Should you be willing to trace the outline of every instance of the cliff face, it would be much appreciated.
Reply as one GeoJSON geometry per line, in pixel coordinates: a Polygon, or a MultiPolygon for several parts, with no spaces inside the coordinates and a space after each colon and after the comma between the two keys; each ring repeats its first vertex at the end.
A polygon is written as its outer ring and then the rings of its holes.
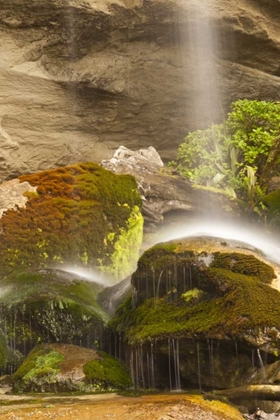
{"type": "Polygon", "coordinates": [[[127,0],[114,2],[109,0],[0,0],[0,32],[1,36],[0,55],[0,138],[1,180],[14,177],[22,173],[41,170],[85,160],[99,161],[112,155],[114,150],[121,144],[133,149],[154,145],[164,159],[171,159],[188,131],[205,126],[213,120],[219,121],[231,102],[239,98],[247,98],[279,101],[280,71],[278,61],[280,49],[280,5],[278,1],[239,0],[230,3],[224,0],[210,1],[180,0],[127,0]]]}

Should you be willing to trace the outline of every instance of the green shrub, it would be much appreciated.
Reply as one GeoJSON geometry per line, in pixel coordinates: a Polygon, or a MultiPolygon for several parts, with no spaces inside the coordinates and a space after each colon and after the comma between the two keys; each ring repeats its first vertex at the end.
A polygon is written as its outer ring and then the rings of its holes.
{"type": "Polygon", "coordinates": [[[280,105],[270,102],[244,99],[234,102],[231,106],[231,110],[224,124],[211,126],[205,130],[198,130],[188,134],[184,142],[179,146],[177,160],[169,165],[175,167],[179,174],[192,180],[198,184],[218,187],[226,190],[233,196],[245,202],[247,211],[263,214],[265,209],[263,202],[265,188],[261,181],[262,176],[267,172],[279,143],[280,125],[280,105]]]}

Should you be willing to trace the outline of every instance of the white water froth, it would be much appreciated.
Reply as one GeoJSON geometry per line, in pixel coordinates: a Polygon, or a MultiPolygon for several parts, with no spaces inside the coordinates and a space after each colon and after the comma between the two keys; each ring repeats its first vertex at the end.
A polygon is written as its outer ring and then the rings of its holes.
{"type": "Polygon", "coordinates": [[[259,231],[250,229],[244,225],[236,223],[234,224],[228,224],[217,221],[207,222],[199,221],[190,225],[184,224],[178,229],[174,229],[166,235],[162,235],[161,240],[166,241],[174,239],[178,239],[191,236],[208,236],[231,240],[236,240],[252,246],[253,247],[261,251],[267,259],[277,264],[280,264],[280,250],[279,241],[271,236],[259,231]]]}
{"type": "Polygon", "coordinates": [[[115,284],[115,283],[112,279],[100,272],[96,269],[81,267],[75,265],[75,266],[66,265],[62,265],[58,267],[55,267],[60,269],[58,270],[64,271],[68,273],[77,275],[79,278],[92,282],[99,284],[105,287],[109,287],[115,284]]]}

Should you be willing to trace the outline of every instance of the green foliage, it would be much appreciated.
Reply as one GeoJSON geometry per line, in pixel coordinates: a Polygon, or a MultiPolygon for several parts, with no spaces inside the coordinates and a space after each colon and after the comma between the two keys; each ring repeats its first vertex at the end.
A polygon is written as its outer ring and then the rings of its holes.
{"type": "Polygon", "coordinates": [[[87,381],[102,389],[128,389],[131,385],[131,380],[126,368],[121,362],[112,356],[100,351],[98,354],[100,357],[100,359],[93,360],[86,363],[83,369],[86,376],[87,381]]]}
{"type": "MultiPolygon", "coordinates": [[[[218,165],[223,163],[226,157],[226,149],[225,147],[226,137],[223,131],[223,125],[213,125],[205,130],[198,130],[187,135],[185,142],[180,145],[178,151],[178,161],[173,163],[180,175],[187,177],[194,181],[205,185],[209,185],[211,180],[219,173],[219,169],[218,165]]],[[[222,168],[223,171],[226,168],[222,168]]]]}
{"type": "Polygon", "coordinates": [[[279,141],[280,129],[280,109],[279,104],[254,100],[238,100],[232,104],[231,110],[225,123],[220,125],[213,125],[204,131],[199,130],[188,134],[184,142],[179,146],[177,161],[169,164],[176,168],[179,174],[188,178],[199,184],[210,186],[218,186],[226,190],[234,197],[236,196],[245,203],[248,211],[263,214],[264,210],[263,199],[265,191],[261,185],[261,177],[267,172],[267,168],[275,155],[274,151],[279,141]]]}

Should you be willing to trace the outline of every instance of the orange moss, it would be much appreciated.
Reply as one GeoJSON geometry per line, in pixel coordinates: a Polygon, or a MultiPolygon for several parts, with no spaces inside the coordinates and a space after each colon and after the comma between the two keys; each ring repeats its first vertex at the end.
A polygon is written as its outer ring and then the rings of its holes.
{"type": "Polygon", "coordinates": [[[137,191],[137,186],[133,177],[125,175],[116,175],[93,163],[88,162],[28,175],[23,175],[19,178],[21,182],[27,181],[33,186],[37,186],[37,193],[27,193],[28,200],[25,208],[8,210],[0,220],[1,240],[0,246],[1,258],[0,274],[7,274],[17,266],[29,266],[40,267],[58,260],[77,262],[82,262],[80,256],[86,252],[88,263],[97,266],[110,264],[110,257],[114,250],[114,245],[121,233],[121,229],[127,228],[127,221],[135,205],[140,205],[141,201],[137,191]],[[114,242],[104,241],[110,232],[115,232],[114,242]]]}

